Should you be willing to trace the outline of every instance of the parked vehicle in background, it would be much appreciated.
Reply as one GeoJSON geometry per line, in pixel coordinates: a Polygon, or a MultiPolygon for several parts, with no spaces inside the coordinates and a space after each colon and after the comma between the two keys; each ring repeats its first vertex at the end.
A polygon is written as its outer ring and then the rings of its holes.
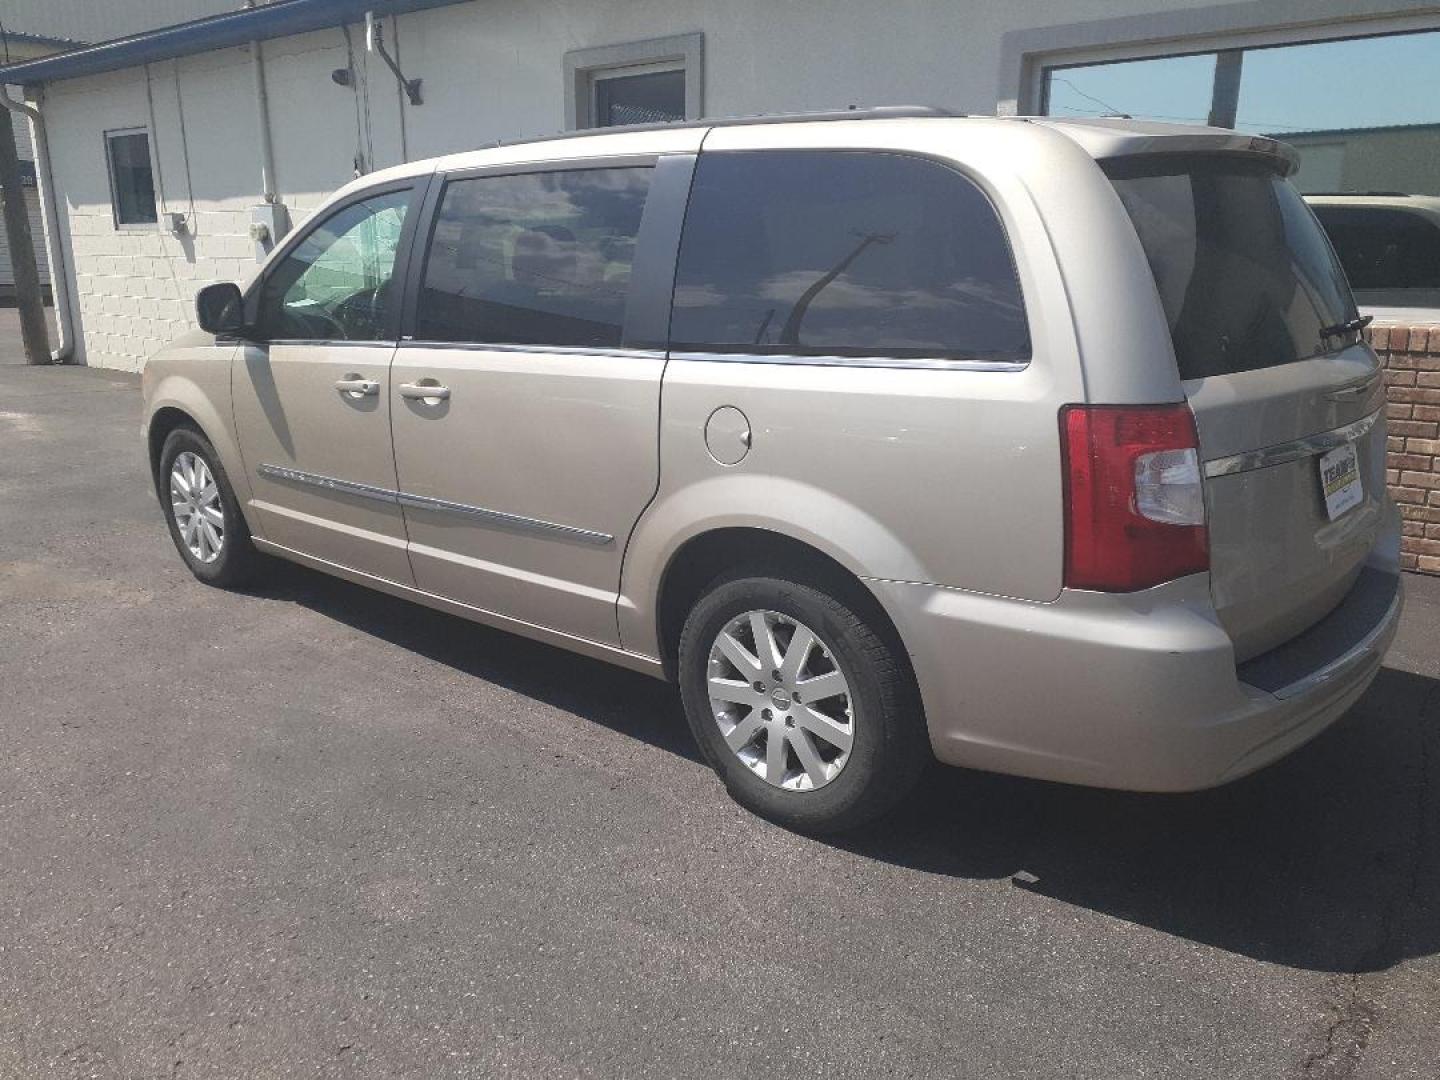
{"type": "Polygon", "coordinates": [[[1394,323],[1440,323],[1440,196],[1375,193],[1306,196],[1335,248],[1361,310],[1381,320],[1394,323]]]}
{"type": "Polygon", "coordinates": [[[1379,368],[1330,245],[1286,176],[1295,160],[1280,143],[1226,132],[1137,122],[951,118],[924,109],[587,133],[419,162],[354,181],[295,232],[245,288],[221,283],[198,296],[201,329],[153,359],[145,371],[146,431],[156,484],[178,551],[199,579],[225,587],[256,578],[266,553],[678,682],[696,740],[737,801],[797,829],[829,831],[869,821],[900,799],[929,760],[1063,781],[1160,792],[1206,788],[1252,771],[1294,749],[1338,717],[1372,681],[1399,617],[1398,524],[1386,496],[1384,395],[1379,368]]]}

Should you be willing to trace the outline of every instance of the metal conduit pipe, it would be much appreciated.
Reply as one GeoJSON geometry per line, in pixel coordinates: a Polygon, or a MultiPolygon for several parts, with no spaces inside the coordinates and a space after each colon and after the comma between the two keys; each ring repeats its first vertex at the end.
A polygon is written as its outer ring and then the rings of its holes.
{"type": "Polygon", "coordinates": [[[37,106],[11,99],[7,89],[0,87],[0,104],[11,112],[25,117],[31,122],[36,152],[37,181],[40,191],[50,269],[52,295],[57,318],[58,346],[51,354],[51,362],[58,364],[68,363],[73,357],[75,341],[72,300],[69,290],[67,264],[60,234],[60,220],[57,208],[49,147],[44,118],[37,106]]]}

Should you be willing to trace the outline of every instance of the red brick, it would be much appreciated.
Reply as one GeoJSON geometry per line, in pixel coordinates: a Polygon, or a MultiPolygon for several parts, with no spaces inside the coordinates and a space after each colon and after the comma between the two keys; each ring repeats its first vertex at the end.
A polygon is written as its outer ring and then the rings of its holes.
{"type": "Polygon", "coordinates": [[[1421,555],[1417,561],[1418,565],[1417,568],[1422,572],[1436,574],[1440,574],[1440,557],[1421,555]]]}
{"type": "MultiPolygon", "coordinates": [[[[1387,417],[1393,420],[1398,419],[1402,420],[1410,419],[1416,406],[1405,403],[1389,403],[1386,407],[1387,417]]],[[[1440,408],[1436,409],[1438,415],[1440,413],[1440,408]]],[[[1440,420],[1440,414],[1435,419],[1440,420]]]]}
{"type": "Polygon", "coordinates": [[[1417,539],[1412,537],[1411,542],[1408,546],[1411,550],[1423,556],[1435,556],[1440,559],[1440,540],[1417,539]]]}
{"type": "MultiPolygon", "coordinates": [[[[1440,491],[1432,491],[1428,492],[1427,505],[1434,506],[1440,506],[1440,491]]],[[[1413,489],[1405,489],[1409,491],[1413,489]]]]}
{"type": "Polygon", "coordinates": [[[1387,350],[1388,346],[1390,332],[1388,327],[1371,327],[1366,330],[1366,335],[1375,350],[1382,352],[1387,350]]]}
{"type": "Polygon", "coordinates": [[[1424,387],[1440,387],[1440,372],[1434,371],[1420,371],[1416,373],[1416,385],[1424,387]]]}
{"type": "Polygon", "coordinates": [[[1432,327],[1429,336],[1428,352],[1432,354],[1440,354],[1440,327],[1432,327]]]}
{"type": "MultiPolygon", "coordinates": [[[[1413,361],[1416,368],[1426,371],[1440,371],[1440,348],[1432,348],[1431,355],[1408,354],[1408,358],[1413,361]]],[[[1440,330],[1434,330],[1432,334],[1432,340],[1440,339],[1440,330]]]]}
{"type": "Polygon", "coordinates": [[[1385,473],[1387,486],[1392,486],[1399,483],[1399,468],[1387,468],[1385,473]]]}
{"type": "Polygon", "coordinates": [[[1412,436],[1406,439],[1406,451],[1417,454],[1432,455],[1440,454],[1440,439],[1432,439],[1412,436]]]}
{"type": "Polygon", "coordinates": [[[1400,566],[1402,570],[1414,570],[1418,569],[1418,556],[1401,551],[1400,560],[1400,566]]]}
{"type": "Polygon", "coordinates": [[[1405,524],[1404,528],[1418,527],[1422,529],[1425,537],[1432,540],[1440,540],[1440,523],[1431,523],[1411,522],[1405,524]]]}
{"type": "Polygon", "coordinates": [[[1412,438],[1429,439],[1440,437],[1440,423],[1432,422],[1397,420],[1390,420],[1387,424],[1387,433],[1392,436],[1407,436],[1412,438]]]}
{"type": "Polygon", "coordinates": [[[1408,503],[1422,506],[1427,504],[1426,490],[1422,488],[1409,487],[1398,485],[1391,485],[1390,492],[1397,503],[1408,503]]]}
{"type": "Polygon", "coordinates": [[[1440,389],[1399,386],[1393,386],[1388,389],[1388,395],[1391,401],[1400,402],[1406,402],[1431,405],[1440,405],[1440,389]]]}
{"type": "Polygon", "coordinates": [[[1396,367],[1388,367],[1384,373],[1384,379],[1387,386],[1396,387],[1413,386],[1417,384],[1417,372],[1396,367]]]}
{"type": "Polygon", "coordinates": [[[1413,409],[1413,418],[1418,421],[1440,422],[1440,406],[1425,405],[1400,406],[1413,409]]]}
{"type": "Polygon", "coordinates": [[[1406,327],[1390,327],[1389,352],[1403,352],[1408,351],[1410,330],[1406,327]]]}
{"type": "Polygon", "coordinates": [[[1440,489],[1440,474],[1419,471],[1403,470],[1401,476],[1401,484],[1410,487],[1420,487],[1430,489],[1440,489]]]}
{"type": "Polygon", "coordinates": [[[1402,523],[1401,531],[1403,537],[1418,538],[1424,538],[1426,527],[1424,523],[1407,521],[1402,523]]]}
{"type": "Polygon", "coordinates": [[[1440,507],[1412,507],[1406,507],[1413,512],[1405,516],[1411,520],[1416,520],[1431,524],[1440,525],[1440,507]]]}
{"type": "Polygon", "coordinates": [[[1387,465],[1390,469],[1409,470],[1420,472],[1434,472],[1433,459],[1430,455],[1399,453],[1391,453],[1387,460],[1387,465]]]}
{"type": "Polygon", "coordinates": [[[1405,440],[1402,436],[1392,435],[1387,438],[1387,450],[1391,452],[1403,452],[1405,449],[1405,440]]]}

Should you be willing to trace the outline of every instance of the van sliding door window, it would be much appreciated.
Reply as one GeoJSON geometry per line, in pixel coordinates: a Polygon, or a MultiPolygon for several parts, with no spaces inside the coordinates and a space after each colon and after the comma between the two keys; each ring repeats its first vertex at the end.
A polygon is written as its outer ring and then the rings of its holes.
{"type": "Polygon", "coordinates": [[[415,340],[571,347],[609,348],[621,345],[624,316],[637,237],[653,170],[648,167],[582,169],[472,178],[449,182],[444,192],[425,265],[416,318],[415,340]]]}

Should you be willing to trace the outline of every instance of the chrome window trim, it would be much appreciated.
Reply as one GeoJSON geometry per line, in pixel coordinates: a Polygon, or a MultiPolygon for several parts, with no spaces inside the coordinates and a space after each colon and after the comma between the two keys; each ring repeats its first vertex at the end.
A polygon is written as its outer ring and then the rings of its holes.
{"type": "Polygon", "coordinates": [[[1209,460],[1204,463],[1204,474],[1207,479],[1236,474],[1286,463],[1323,453],[1360,438],[1370,431],[1385,411],[1382,407],[1369,415],[1342,427],[1291,441],[1239,454],[1209,460]]]}
{"type": "Polygon", "coordinates": [[[442,350],[461,350],[529,354],[552,354],[608,356],[650,359],[664,359],[666,353],[662,350],[629,348],[617,346],[565,346],[536,344],[434,341],[405,338],[400,343],[401,348],[418,348],[442,350]]]}
{"type": "Polygon", "coordinates": [[[739,352],[700,352],[678,351],[668,354],[674,360],[734,363],[798,365],[805,366],[945,370],[1008,372],[1023,371],[1030,366],[1030,361],[996,361],[941,358],[904,358],[877,356],[855,357],[825,355],[763,354],[739,352]]]}
{"type": "Polygon", "coordinates": [[[595,546],[604,546],[613,542],[614,537],[610,534],[426,496],[422,496],[269,464],[261,464],[257,466],[258,476],[406,507],[456,514],[494,526],[513,529],[535,535],[567,539],[595,546]]]}

